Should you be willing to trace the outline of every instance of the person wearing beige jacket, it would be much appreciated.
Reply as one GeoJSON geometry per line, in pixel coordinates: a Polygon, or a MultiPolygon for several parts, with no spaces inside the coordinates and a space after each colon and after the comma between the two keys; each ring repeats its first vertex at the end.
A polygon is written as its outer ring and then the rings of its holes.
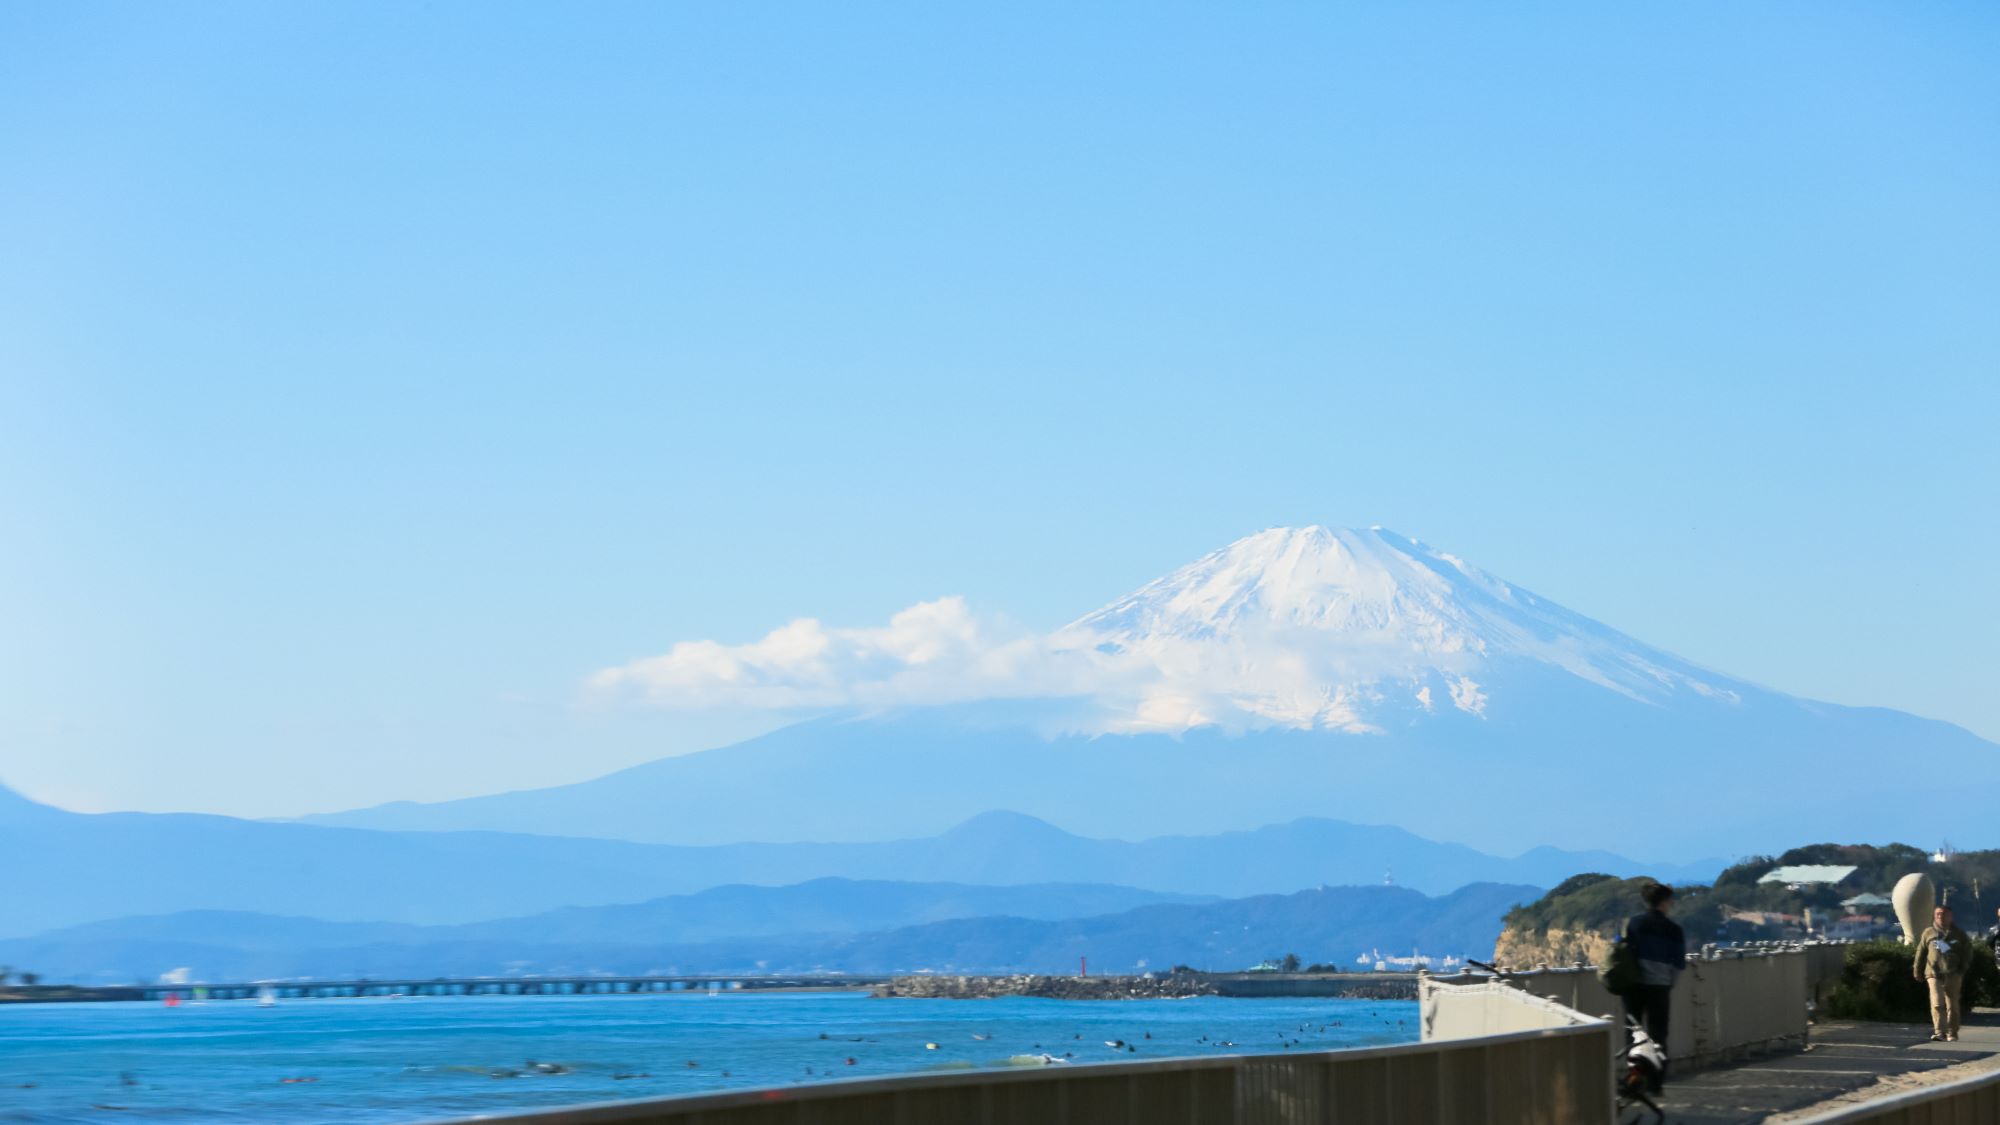
{"type": "Polygon", "coordinates": [[[1961,1020],[1960,996],[1965,974],[1970,964],[1974,944],[1966,932],[1954,923],[1952,909],[1947,906],[1938,906],[1934,912],[1934,924],[1923,932],[1917,943],[1913,972],[1916,979],[1929,982],[1933,1024],[1932,1041],[1956,1041],[1959,1035],[1961,1020]]]}

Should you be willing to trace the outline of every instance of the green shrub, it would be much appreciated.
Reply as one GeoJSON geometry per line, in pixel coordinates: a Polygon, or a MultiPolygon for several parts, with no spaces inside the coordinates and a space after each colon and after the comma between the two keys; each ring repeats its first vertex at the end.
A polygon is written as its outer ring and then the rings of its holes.
{"type": "Polygon", "coordinates": [[[1504,925],[1526,932],[1545,933],[1552,928],[1576,931],[1614,928],[1638,910],[1640,890],[1652,879],[1625,879],[1598,873],[1572,876],[1532,904],[1516,905],[1505,917],[1504,925]]]}
{"type": "MultiPolygon", "coordinates": [[[[1848,948],[1841,980],[1827,999],[1826,1014],[1839,1018],[1928,1024],[1930,1004],[1927,983],[1912,977],[1914,950],[1892,939],[1855,944],[1848,948]]],[[[1977,942],[1960,1000],[1967,1006],[1991,1006],[2000,1001],[2000,966],[1996,966],[1993,949],[1984,942],[1977,942]]]]}
{"type": "Polygon", "coordinates": [[[1968,1010],[1974,1006],[1989,1007],[2000,1006],[2000,963],[1996,963],[1993,949],[1983,941],[1976,943],[1971,967],[1968,971],[1962,996],[1962,1001],[1968,1010]]]}
{"type": "Polygon", "coordinates": [[[1836,1018],[1906,1022],[1928,1022],[1929,999],[1925,984],[1912,978],[1913,950],[1898,942],[1885,940],[1854,944],[1847,949],[1842,977],[1827,999],[1827,1014],[1836,1018]]]}
{"type": "MultiPolygon", "coordinates": [[[[1546,935],[1552,928],[1573,932],[1592,932],[1611,936],[1621,933],[1626,920],[1645,909],[1641,894],[1644,888],[1655,881],[1649,877],[1622,878],[1595,873],[1573,876],[1535,902],[1514,907],[1504,918],[1504,926],[1520,934],[1546,935]]],[[[1703,885],[1683,885],[1677,888],[1674,913],[1686,933],[1691,950],[1714,938],[1721,928],[1721,901],[1703,885]]],[[[1735,936],[1758,938],[1776,934],[1747,933],[1735,936]]]]}

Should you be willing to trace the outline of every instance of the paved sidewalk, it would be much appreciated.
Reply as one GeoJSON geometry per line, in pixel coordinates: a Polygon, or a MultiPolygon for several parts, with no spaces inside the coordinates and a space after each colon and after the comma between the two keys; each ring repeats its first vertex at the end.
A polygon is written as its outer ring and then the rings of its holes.
{"type": "MultiPolygon", "coordinates": [[[[1812,1028],[1809,1048],[1802,1051],[1694,1073],[1670,1082],[1662,1106],[1671,1125],[1748,1125],[1874,1086],[1879,1081],[1907,1076],[1911,1081],[1895,1083],[1899,1089],[1911,1088],[1926,1073],[1981,1060],[2000,1065],[2000,1010],[1976,1010],[1957,1043],[1931,1043],[1929,1026],[1823,1021],[1812,1028]]],[[[1627,1110],[1622,1122],[1651,1122],[1651,1113],[1642,1109],[1627,1110]]]]}

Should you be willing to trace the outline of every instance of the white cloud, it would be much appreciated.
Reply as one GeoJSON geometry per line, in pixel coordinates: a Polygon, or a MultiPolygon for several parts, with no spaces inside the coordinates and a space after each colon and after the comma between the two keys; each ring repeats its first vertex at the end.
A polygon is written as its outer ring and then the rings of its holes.
{"type": "Polygon", "coordinates": [[[1008,694],[1008,684],[1031,682],[1022,669],[1035,662],[1026,650],[1035,646],[1034,639],[1010,633],[997,623],[977,620],[961,597],[948,597],[915,605],[894,615],[886,626],[873,628],[831,628],[812,618],[797,619],[748,644],[728,645],[708,640],[677,643],[665,654],[598,672],[590,682],[599,691],[634,695],[654,705],[678,709],[794,710],[851,706],[892,706],[960,701],[1008,694]]]}
{"type": "MultiPolygon", "coordinates": [[[[1076,626],[1040,635],[975,615],[962,598],[948,597],[911,606],[880,627],[840,628],[804,617],[743,645],[696,640],[677,644],[664,654],[598,672],[589,682],[597,692],[674,710],[742,710],[785,712],[838,708],[882,709],[999,699],[1066,699],[1090,704],[1065,710],[1065,727],[1091,732],[1179,732],[1206,725],[1235,729],[1272,726],[1379,732],[1368,716],[1387,702],[1377,683],[1419,681],[1423,670],[1394,650],[1319,631],[1247,631],[1231,636],[1152,636],[1119,640],[1092,628],[1076,626]]],[[[1485,704],[1477,685],[1463,677],[1447,681],[1454,705],[1478,715],[1485,704]]],[[[1426,711],[1431,707],[1430,687],[1424,684],[1413,700],[1426,711]]]]}

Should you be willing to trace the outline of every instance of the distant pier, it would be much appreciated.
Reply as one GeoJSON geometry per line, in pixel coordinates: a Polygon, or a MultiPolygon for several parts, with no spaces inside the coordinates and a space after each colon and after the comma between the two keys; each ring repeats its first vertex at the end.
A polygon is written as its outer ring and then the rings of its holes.
{"type": "MultiPolygon", "coordinates": [[[[13,988],[0,993],[0,1003],[222,1001],[254,1000],[267,992],[276,1000],[414,997],[611,995],[764,991],[843,991],[873,989],[896,980],[924,979],[883,975],[791,975],[787,976],[704,974],[700,975],[589,976],[496,978],[365,979],[90,986],[52,985],[13,988]]],[[[1193,973],[1206,992],[1229,997],[1345,997],[1357,999],[1415,999],[1417,974],[1381,972],[1313,974],[1309,973],[1193,973]]],[[[1008,994],[1007,983],[1024,978],[1003,973],[962,978],[996,982],[995,995],[1008,994]]],[[[1138,982],[1139,978],[1091,977],[1076,979],[1108,986],[1118,981],[1138,982]]],[[[1103,998],[1109,999],[1118,989],[1110,989],[1103,998]]]]}
{"type": "Polygon", "coordinates": [[[44,986],[11,989],[0,1002],[136,1002],[254,1000],[266,993],[279,1000],[368,997],[517,996],[599,995],[790,990],[836,991],[866,989],[891,979],[885,976],[761,976],[697,975],[676,976],[384,979],[163,984],[100,987],[44,986]]]}

